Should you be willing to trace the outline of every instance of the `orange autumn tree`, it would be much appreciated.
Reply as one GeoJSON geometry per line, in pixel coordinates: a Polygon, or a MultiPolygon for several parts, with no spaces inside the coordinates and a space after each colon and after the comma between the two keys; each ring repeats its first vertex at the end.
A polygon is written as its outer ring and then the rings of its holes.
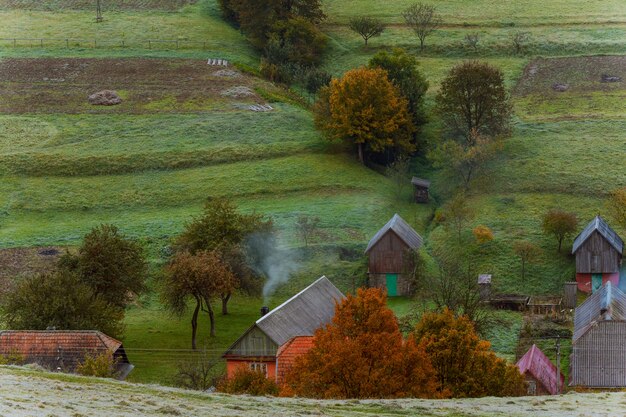
{"type": "Polygon", "coordinates": [[[341,79],[333,79],[329,86],[322,89],[314,110],[316,126],[331,140],[342,140],[356,145],[360,162],[364,163],[364,153],[368,151],[378,153],[388,149],[401,153],[409,153],[414,151],[415,147],[411,140],[411,134],[415,130],[408,111],[408,102],[388,78],[387,72],[379,68],[358,68],[345,73],[341,79]]]}
{"type": "Polygon", "coordinates": [[[498,358],[490,349],[490,343],[479,338],[474,329],[472,322],[464,316],[456,317],[452,311],[447,309],[442,313],[429,313],[424,315],[414,332],[414,337],[425,349],[437,373],[438,390],[443,396],[460,397],[506,396],[517,396],[526,394],[525,382],[517,367],[506,363],[503,359],[498,358]]]}
{"type": "Polygon", "coordinates": [[[294,395],[318,398],[375,398],[430,397],[436,396],[436,383],[434,371],[423,349],[418,346],[412,337],[405,341],[399,329],[396,317],[386,305],[386,293],[379,289],[359,289],[356,296],[348,295],[337,307],[332,323],[316,332],[314,339],[314,345],[306,354],[299,357],[286,376],[286,382],[281,395],[294,395]]]}

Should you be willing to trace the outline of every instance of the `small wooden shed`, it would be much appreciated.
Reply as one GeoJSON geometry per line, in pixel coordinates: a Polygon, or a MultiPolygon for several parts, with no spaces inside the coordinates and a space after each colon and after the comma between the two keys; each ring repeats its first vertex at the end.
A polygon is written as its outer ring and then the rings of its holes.
{"type": "Polygon", "coordinates": [[[429,203],[429,193],[430,181],[423,179],[418,178],[413,176],[411,182],[414,187],[414,198],[416,203],[429,203]]]}
{"type": "Polygon", "coordinates": [[[617,388],[626,387],[626,321],[626,295],[609,281],[585,300],[575,311],[572,347],[572,353],[570,359],[570,386],[576,386],[598,388],[617,388]]]}
{"type": "MultiPolygon", "coordinates": [[[[317,329],[331,322],[334,315],[336,302],[340,302],[345,297],[326,277],[322,276],[303,290],[261,317],[241,336],[230,347],[223,355],[227,363],[227,377],[232,377],[238,368],[243,367],[264,372],[268,378],[278,379],[279,363],[278,358],[280,349],[299,336],[313,336],[317,329]]],[[[293,356],[294,350],[287,354],[293,356]]]]}
{"type": "Polygon", "coordinates": [[[563,375],[549,359],[534,343],[531,348],[520,358],[516,365],[526,380],[529,395],[556,395],[562,392],[565,379],[563,375]]]}
{"type": "Polygon", "coordinates": [[[413,256],[423,244],[423,238],[396,213],[391,220],[380,229],[369,242],[365,253],[369,255],[368,269],[369,287],[386,288],[388,296],[398,296],[411,295],[413,288],[413,256]]]}
{"type": "Polygon", "coordinates": [[[596,216],[576,238],[573,245],[572,252],[576,257],[576,279],[579,290],[587,293],[596,291],[609,281],[615,286],[619,286],[621,262],[624,244],[622,240],[617,234],[600,216],[596,216]]]}

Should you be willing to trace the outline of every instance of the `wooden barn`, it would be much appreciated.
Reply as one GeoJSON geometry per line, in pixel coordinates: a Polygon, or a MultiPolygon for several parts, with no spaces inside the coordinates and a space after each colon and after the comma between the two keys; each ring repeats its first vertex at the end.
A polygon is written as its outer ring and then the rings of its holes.
{"type": "Polygon", "coordinates": [[[403,220],[399,215],[395,214],[390,221],[381,228],[369,242],[365,253],[369,255],[368,269],[369,287],[387,288],[388,296],[397,296],[410,295],[412,291],[412,281],[413,255],[423,244],[423,238],[403,220]]]}
{"type": "Polygon", "coordinates": [[[22,363],[35,363],[53,371],[74,372],[77,366],[84,361],[87,355],[97,356],[108,352],[117,362],[116,367],[118,379],[123,379],[131,372],[134,367],[129,361],[123,346],[121,342],[98,331],[82,330],[50,330],[40,331],[24,330],[20,331],[12,330],[0,331],[0,355],[19,356],[22,363]]]}
{"type": "Polygon", "coordinates": [[[570,386],[576,386],[598,388],[607,388],[626,387],[626,331],[626,295],[609,281],[585,300],[582,304],[575,309],[573,342],[570,360],[570,386]]]}
{"type": "Polygon", "coordinates": [[[418,178],[414,176],[411,181],[414,188],[414,201],[417,203],[429,203],[429,195],[430,181],[423,179],[418,178]]]}
{"type": "Polygon", "coordinates": [[[534,343],[531,348],[520,358],[516,365],[526,380],[528,389],[528,395],[556,395],[562,392],[565,379],[563,375],[549,359],[534,343]]]}
{"type": "Polygon", "coordinates": [[[306,351],[306,345],[311,343],[311,339],[297,339],[302,336],[313,336],[317,329],[331,322],[335,311],[335,304],[345,297],[324,275],[309,286],[277,307],[263,315],[238,339],[231,346],[223,355],[227,362],[227,377],[232,377],[237,369],[241,367],[263,371],[267,376],[280,382],[278,369],[282,370],[280,378],[288,368],[287,364],[281,364],[281,359],[292,362],[295,354],[306,351]]]}
{"type": "Polygon", "coordinates": [[[619,286],[623,247],[623,240],[608,225],[600,216],[596,216],[576,238],[573,245],[572,252],[576,258],[576,279],[579,290],[587,293],[596,291],[609,281],[615,286],[619,286]]]}

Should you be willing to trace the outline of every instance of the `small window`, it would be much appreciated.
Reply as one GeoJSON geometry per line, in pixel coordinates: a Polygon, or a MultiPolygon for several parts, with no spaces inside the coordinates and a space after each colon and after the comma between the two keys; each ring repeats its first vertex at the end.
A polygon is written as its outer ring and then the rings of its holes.
{"type": "Polygon", "coordinates": [[[255,371],[259,371],[263,373],[267,378],[267,364],[265,363],[252,362],[254,363],[250,363],[249,366],[250,370],[255,371]]]}

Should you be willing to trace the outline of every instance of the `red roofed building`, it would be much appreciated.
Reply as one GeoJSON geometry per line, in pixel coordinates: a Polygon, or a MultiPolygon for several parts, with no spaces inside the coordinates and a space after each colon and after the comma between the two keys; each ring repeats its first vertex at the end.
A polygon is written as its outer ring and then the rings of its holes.
{"type": "Polygon", "coordinates": [[[278,384],[283,384],[285,376],[295,362],[296,358],[308,352],[313,346],[313,336],[298,336],[293,338],[278,349],[276,359],[276,364],[277,368],[276,373],[276,380],[278,384]]]}
{"type": "Polygon", "coordinates": [[[559,380],[557,380],[557,368],[539,348],[533,344],[531,348],[520,359],[516,365],[519,369],[521,374],[525,376],[528,386],[528,395],[556,395],[562,392],[565,380],[563,374],[559,371],[559,380]]]}
{"type": "Polygon", "coordinates": [[[66,372],[73,372],[79,364],[83,362],[87,355],[96,356],[109,352],[117,362],[118,379],[123,379],[131,372],[134,367],[129,361],[121,342],[98,331],[86,330],[53,330],[37,331],[27,330],[19,331],[12,330],[8,331],[0,331],[0,355],[19,356],[26,363],[36,363],[48,369],[66,372]]]}

